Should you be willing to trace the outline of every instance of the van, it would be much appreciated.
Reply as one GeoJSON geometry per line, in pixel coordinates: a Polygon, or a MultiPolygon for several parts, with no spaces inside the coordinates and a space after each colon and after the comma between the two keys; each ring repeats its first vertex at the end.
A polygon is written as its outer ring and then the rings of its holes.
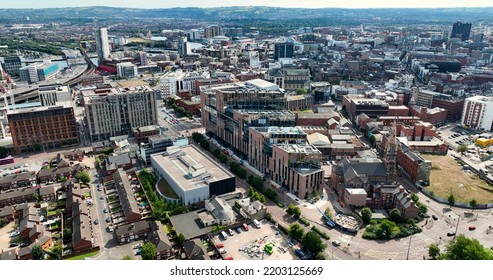
{"type": "Polygon", "coordinates": [[[220,234],[222,236],[223,240],[227,240],[228,236],[227,235],[224,231],[221,231],[220,234]]]}
{"type": "Polygon", "coordinates": [[[254,219],[253,222],[253,223],[257,228],[261,228],[261,225],[258,220],[254,219]]]}

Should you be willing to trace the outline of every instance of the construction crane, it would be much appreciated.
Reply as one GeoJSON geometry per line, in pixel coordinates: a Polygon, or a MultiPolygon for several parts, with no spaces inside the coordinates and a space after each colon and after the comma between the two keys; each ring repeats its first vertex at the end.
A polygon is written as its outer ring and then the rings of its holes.
{"type": "Polygon", "coordinates": [[[3,93],[7,93],[9,89],[17,87],[16,86],[16,85],[11,79],[3,68],[0,65],[0,69],[2,76],[2,78],[6,81],[1,84],[0,83],[0,88],[3,93]]]}

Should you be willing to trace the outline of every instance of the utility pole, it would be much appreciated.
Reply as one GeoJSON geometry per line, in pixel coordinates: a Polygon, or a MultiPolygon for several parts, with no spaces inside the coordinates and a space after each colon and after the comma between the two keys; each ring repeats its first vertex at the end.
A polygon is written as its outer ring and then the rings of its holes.
{"type": "Polygon", "coordinates": [[[458,228],[460,221],[460,215],[459,215],[456,227],[455,232],[453,239],[455,240],[457,234],[458,228]]]}
{"type": "Polygon", "coordinates": [[[406,260],[409,260],[409,256],[411,243],[412,239],[412,235],[411,234],[409,241],[407,253],[406,260]]]}

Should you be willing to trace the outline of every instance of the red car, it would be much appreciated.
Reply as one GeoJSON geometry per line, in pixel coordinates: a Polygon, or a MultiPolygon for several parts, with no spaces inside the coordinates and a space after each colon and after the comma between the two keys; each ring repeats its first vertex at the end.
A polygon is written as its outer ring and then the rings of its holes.
{"type": "Polygon", "coordinates": [[[467,228],[471,231],[475,230],[477,228],[473,226],[469,226],[471,227],[467,228]]]}
{"type": "Polygon", "coordinates": [[[220,243],[221,244],[217,244],[216,247],[217,249],[225,247],[224,246],[224,245],[220,243]]]}
{"type": "Polygon", "coordinates": [[[234,260],[233,257],[228,257],[226,258],[224,259],[226,260],[234,260]]]}
{"type": "Polygon", "coordinates": [[[243,225],[242,225],[245,231],[248,231],[249,229],[248,225],[244,223],[243,225]]]}
{"type": "Polygon", "coordinates": [[[229,155],[229,151],[227,150],[223,150],[223,152],[225,155],[229,155]]]}

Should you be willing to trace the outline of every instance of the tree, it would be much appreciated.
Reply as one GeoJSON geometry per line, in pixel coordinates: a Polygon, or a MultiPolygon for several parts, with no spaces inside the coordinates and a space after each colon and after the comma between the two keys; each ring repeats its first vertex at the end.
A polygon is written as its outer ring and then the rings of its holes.
{"type": "Polygon", "coordinates": [[[132,259],[130,255],[126,255],[121,259],[124,260],[132,260],[132,259]]]}
{"type": "Polygon", "coordinates": [[[322,252],[320,252],[316,254],[315,259],[318,260],[326,260],[326,257],[324,253],[322,252]]]}
{"type": "Polygon", "coordinates": [[[474,199],[472,199],[469,203],[469,204],[474,210],[476,208],[478,204],[476,200],[474,199]]]}
{"type": "Polygon", "coordinates": [[[153,243],[147,242],[142,247],[141,251],[141,255],[143,260],[152,260],[156,259],[156,255],[157,255],[156,251],[156,247],[153,243]]]}
{"type": "Polygon", "coordinates": [[[80,181],[85,184],[89,183],[90,181],[90,175],[85,171],[79,171],[76,175],[75,177],[80,181]]]}
{"type": "Polygon", "coordinates": [[[297,223],[294,223],[289,226],[288,233],[289,236],[294,238],[301,241],[304,235],[304,230],[302,226],[301,225],[297,223]]]}
{"type": "Polygon", "coordinates": [[[316,254],[317,253],[321,252],[324,250],[326,246],[320,238],[320,237],[316,232],[312,230],[306,234],[305,235],[302,240],[302,243],[306,249],[316,254]]]}
{"type": "Polygon", "coordinates": [[[223,163],[227,163],[228,159],[226,155],[222,154],[219,155],[219,160],[223,163]]]}
{"type": "Polygon", "coordinates": [[[392,209],[389,213],[389,218],[391,221],[398,222],[401,218],[401,213],[399,209],[396,208],[392,209]]]}
{"type": "Polygon", "coordinates": [[[370,208],[366,207],[362,209],[361,214],[362,218],[364,222],[364,223],[369,224],[372,218],[372,212],[370,208]]]}
{"type": "Polygon", "coordinates": [[[43,260],[44,258],[44,253],[40,246],[39,245],[35,245],[32,249],[31,253],[33,258],[33,260],[43,260]]]}
{"type": "Polygon", "coordinates": [[[413,202],[417,203],[419,200],[419,198],[417,194],[413,192],[410,194],[410,198],[414,201],[413,202]]]}
{"type": "Polygon", "coordinates": [[[2,146],[0,146],[0,158],[5,158],[8,154],[9,153],[8,149],[2,146]]]}
{"type": "Polygon", "coordinates": [[[447,245],[444,254],[440,255],[440,259],[449,260],[493,260],[493,252],[489,249],[484,247],[480,244],[478,240],[474,239],[470,239],[461,234],[459,235],[447,245]]]}
{"type": "Polygon", "coordinates": [[[186,241],[186,238],[185,237],[181,232],[178,236],[178,242],[180,246],[186,241]]]}
{"type": "Polygon", "coordinates": [[[376,142],[376,139],[374,135],[371,135],[369,139],[370,143],[373,144],[376,142]]]}
{"type": "Polygon", "coordinates": [[[381,221],[379,225],[379,229],[380,229],[377,234],[381,237],[389,238],[393,238],[394,237],[400,233],[400,230],[398,226],[393,222],[385,219],[381,221]]]}
{"type": "Polygon", "coordinates": [[[209,150],[210,145],[208,141],[205,139],[204,139],[200,141],[200,146],[205,150],[209,150]]]}
{"type": "Polygon", "coordinates": [[[303,88],[299,88],[295,90],[296,94],[299,95],[303,95],[307,94],[307,90],[303,88]]]}
{"type": "Polygon", "coordinates": [[[455,203],[455,196],[454,198],[453,194],[450,194],[447,199],[450,205],[454,205],[455,203]]]}
{"type": "Polygon", "coordinates": [[[221,155],[221,153],[220,149],[216,149],[213,151],[213,155],[217,158],[221,155]]]}
{"type": "Polygon", "coordinates": [[[438,259],[440,255],[440,248],[435,244],[431,244],[428,251],[430,258],[434,260],[438,259]]]}
{"type": "Polygon", "coordinates": [[[460,152],[461,154],[465,153],[468,149],[468,146],[463,144],[459,145],[457,148],[457,152],[460,152]]]}

